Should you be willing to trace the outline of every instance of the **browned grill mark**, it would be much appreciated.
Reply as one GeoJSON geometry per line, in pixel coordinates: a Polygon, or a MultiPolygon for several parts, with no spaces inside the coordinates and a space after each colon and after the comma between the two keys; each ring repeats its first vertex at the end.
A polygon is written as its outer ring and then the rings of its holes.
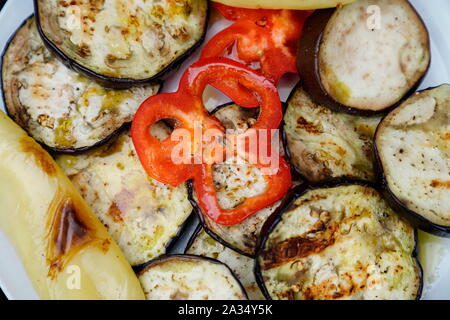
{"type": "Polygon", "coordinates": [[[107,216],[108,215],[112,218],[114,222],[123,222],[123,219],[121,215],[122,212],[115,202],[113,202],[110,206],[107,212],[107,216]]]}
{"type": "Polygon", "coordinates": [[[272,246],[268,250],[264,250],[262,254],[263,262],[262,269],[265,270],[280,266],[294,260],[300,259],[310,255],[319,253],[335,243],[335,235],[337,228],[336,224],[332,224],[329,228],[321,232],[321,238],[311,239],[302,237],[290,238],[283,241],[272,246]]]}
{"type": "Polygon", "coordinates": [[[95,241],[99,248],[104,252],[108,251],[110,244],[110,240],[97,238],[96,229],[92,220],[87,214],[81,203],[77,203],[72,197],[65,195],[58,192],[49,208],[50,224],[47,228],[49,229],[47,252],[47,260],[49,264],[49,270],[48,275],[51,279],[55,279],[58,274],[64,267],[67,262],[82,248],[86,245],[95,241]]]}
{"type": "Polygon", "coordinates": [[[448,180],[445,181],[436,179],[434,181],[433,179],[430,185],[432,186],[430,187],[437,188],[446,189],[450,189],[450,181],[448,180]]]}
{"type": "Polygon", "coordinates": [[[303,293],[303,299],[306,300],[329,300],[340,299],[346,297],[352,296],[361,290],[365,289],[367,280],[369,276],[367,272],[365,267],[360,266],[359,270],[356,270],[352,272],[346,272],[340,275],[340,279],[337,286],[329,280],[326,280],[319,283],[311,286],[307,288],[303,293]]]}
{"type": "Polygon", "coordinates": [[[321,132],[319,128],[315,125],[312,123],[307,121],[304,117],[300,116],[297,120],[297,128],[305,130],[310,133],[315,134],[320,134],[321,132]]]}
{"type": "Polygon", "coordinates": [[[35,141],[28,137],[25,137],[20,140],[21,150],[26,153],[32,154],[35,160],[38,165],[44,172],[50,176],[55,175],[57,170],[55,164],[53,160],[48,153],[41,148],[35,141]]]}

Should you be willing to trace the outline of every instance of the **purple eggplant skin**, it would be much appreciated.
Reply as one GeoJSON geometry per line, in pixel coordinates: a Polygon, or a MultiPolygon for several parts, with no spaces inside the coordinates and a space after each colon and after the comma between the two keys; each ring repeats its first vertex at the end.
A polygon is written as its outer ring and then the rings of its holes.
{"type": "MultiPolygon", "coordinates": [[[[297,53],[297,67],[301,80],[303,89],[310,95],[313,101],[334,111],[363,116],[369,116],[388,112],[399,105],[415,92],[422,82],[429,69],[431,62],[431,58],[426,71],[423,75],[399,101],[393,105],[381,110],[374,111],[370,110],[361,110],[343,105],[332,98],[325,89],[321,81],[319,70],[319,52],[324,30],[328,22],[336,9],[332,8],[329,9],[317,10],[311,15],[307,19],[304,25],[302,34],[300,38],[297,53]]],[[[426,29],[426,27],[421,17],[417,14],[417,15],[426,29]]],[[[430,48],[429,38],[428,40],[428,48],[430,48]]]]}
{"type": "Polygon", "coordinates": [[[188,241],[185,248],[184,253],[185,254],[187,254],[187,252],[191,247],[197,236],[202,230],[203,228],[202,224],[198,224],[188,241]]]}
{"type": "Polygon", "coordinates": [[[142,265],[139,270],[135,271],[137,276],[138,276],[145,272],[149,268],[153,266],[164,262],[171,259],[175,259],[179,258],[184,259],[191,259],[207,261],[216,264],[221,265],[226,267],[233,277],[237,282],[240,288],[242,293],[248,301],[248,296],[246,291],[242,284],[231,269],[225,264],[217,260],[212,258],[195,255],[183,254],[168,254],[149,261],[142,265]]]}
{"type": "MultiPolygon", "coordinates": [[[[199,227],[196,230],[193,235],[190,239],[186,250],[190,247],[195,237],[198,233],[202,227],[203,227],[208,235],[216,241],[226,247],[231,249],[240,254],[246,256],[250,258],[254,258],[254,255],[252,256],[236,247],[235,247],[224,240],[211,230],[208,227],[201,209],[198,204],[195,200],[193,196],[193,191],[194,193],[192,181],[187,181],[188,193],[188,198],[193,208],[193,210],[196,214],[200,221],[199,227]]],[[[228,106],[236,104],[234,102],[230,102],[222,105],[217,106],[209,113],[212,115],[222,109],[228,106]]]]}
{"type": "MultiPolygon", "coordinates": [[[[257,246],[257,253],[255,259],[254,272],[256,281],[260,289],[267,300],[273,300],[268,291],[265,285],[261,270],[261,267],[258,261],[258,257],[260,256],[271,233],[280,222],[281,222],[283,213],[291,209],[295,200],[310,190],[322,188],[331,188],[349,185],[358,185],[370,187],[380,192],[381,190],[374,184],[370,182],[356,179],[339,178],[316,184],[306,183],[301,184],[294,188],[277,209],[266,221],[262,228],[257,246]]],[[[423,290],[423,269],[418,259],[419,249],[418,234],[417,229],[414,229],[415,246],[412,255],[418,268],[419,278],[420,281],[416,297],[416,300],[420,300],[423,290]]]]}
{"type": "MultiPolygon", "coordinates": [[[[317,182],[311,181],[304,175],[301,172],[297,167],[292,160],[292,154],[290,151],[287,138],[287,134],[285,130],[285,126],[284,117],[280,126],[280,131],[281,137],[286,159],[288,160],[291,167],[291,174],[293,179],[301,181],[307,181],[311,185],[321,184],[325,181],[317,182]]],[[[300,88],[305,89],[301,79],[294,87],[290,93],[285,103],[282,104],[283,108],[283,116],[285,113],[289,102],[297,90],[300,88]]],[[[355,180],[355,178],[350,176],[342,176],[342,177],[330,179],[335,181],[336,179],[343,180],[355,180]]],[[[378,187],[378,180],[376,184],[378,187]]],[[[357,180],[362,180],[361,178],[357,180]]],[[[374,182],[368,181],[370,183],[374,182]]]]}
{"type": "MultiPolygon", "coordinates": [[[[41,146],[51,154],[71,154],[75,155],[95,148],[108,142],[116,137],[129,128],[131,123],[130,122],[124,123],[118,128],[107,136],[101,140],[90,146],[83,147],[79,148],[69,149],[63,149],[51,147],[39,141],[37,141],[41,146]]],[[[7,42],[1,55],[1,59],[0,70],[2,70],[3,58],[7,51],[11,43],[15,37],[17,33],[27,22],[27,21],[33,17],[33,15],[28,16],[10,37],[7,42]]],[[[13,119],[8,109],[6,102],[5,92],[3,88],[3,72],[0,72],[0,85],[1,95],[5,108],[5,113],[12,119],[13,119]]],[[[158,94],[162,91],[163,87],[163,81],[159,80],[155,80],[151,82],[151,83],[160,85],[159,86],[158,94]]]]}
{"type": "MultiPolygon", "coordinates": [[[[380,187],[380,191],[387,202],[388,202],[389,206],[393,208],[395,212],[402,215],[406,219],[415,227],[426,232],[442,237],[450,238],[450,227],[443,226],[435,224],[425,218],[416,212],[410,209],[399,199],[395,195],[389,188],[385,173],[375,141],[384,120],[384,117],[378,126],[374,136],[373,150],[374,166],[375,175],[378,177],[380,187]]],[[[420,92],[431,90],[437,87],[435,86],[419,91],[420,92]]]]}
{"type": "MultiPolygon", "coordinates": [[[[250,254],[228,243],[215,233],[209,229],[204,216],[198,204],[195,200],[193,196],[193,185],[190,180],[187,185],[188,187],[188,197],[191,204],[200,221],[200,225],[199,230],[202,226],[208,235],[216,241],[228,248],[240,254],[253,259],[255,258],[255,254],[250,254]]],[[[235,105],[235,102],[230,102],[216,107],[209,113],[212,115],[222,109],[231,105],[235,105]]],[[[190,240],[189,246],[199,231],[197,229],[195,233],[190,240]]],[[[282,102],[283,114],[286,109],[287,105],[282,102]]],[[[297,177],[295,172],[291,167],[291,171],[293,175],[293,178],[297,177]]],[[[280,130],[282,130],[282,122],[280,125],[280,130]]],[[[286,150],[284,145],[282,149],[286,150]]],[[[285,143],[282,140],[281,143],[285,143]]]]}
{"type": "MultiPolygon", "coordinates": [[[[188,192],[188,198],[193,208],[193,210],[199,219],[200,221],[200,226],[204,228],[207,234],[216,241],[228,248],[242,255],[246,256],[250,258],[256,257],[247,253],[232,245],[225,241],[214,232],[208,228],[205,218],[198,204],[195,200],[193,196],[193,185],[191,180],[187,182],[188,192]]],[[[189,239],[189,245],[187,248],[192,244],[193,238],[189,239]]],[[[196,230],[195,235],[200,231],[196,230]]]]}
{"type": "Polygon", "coordinates": [[[70,58],[55,44],[45,35],[40,22],[39,9],[39,0],[34,0],[34,9],[37,29],[46,47],[68,67],[96,81],[104,87],[116,89],[126,89],[135,86],[142,86],[148,84],[153,83],[157,80],[163,79],[179,69],[181,65],[189,56],[195,52],[198,47],[202,44],[205,38],[209,21],[210,9],[209,3],[207,9],[204,29],[201,37],[195,44],[184,53],[177,58],[162,70],[150,78],[144,79],[138,79],[109,77],[95,72],[83,66],[70,58]]]}

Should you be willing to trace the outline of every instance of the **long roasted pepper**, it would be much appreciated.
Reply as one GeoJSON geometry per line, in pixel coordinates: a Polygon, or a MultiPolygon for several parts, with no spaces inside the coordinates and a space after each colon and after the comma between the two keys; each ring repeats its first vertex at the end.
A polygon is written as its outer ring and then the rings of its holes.
{"type": "Polygon", "coordinates": [[[45,151],[8,117],[0,111],[0,229],[7,235],[17,251],[36,291],[42,299],[143,299],[144,295],[137,278],[118,247],[67,178],[46,151],[45,151]]]}

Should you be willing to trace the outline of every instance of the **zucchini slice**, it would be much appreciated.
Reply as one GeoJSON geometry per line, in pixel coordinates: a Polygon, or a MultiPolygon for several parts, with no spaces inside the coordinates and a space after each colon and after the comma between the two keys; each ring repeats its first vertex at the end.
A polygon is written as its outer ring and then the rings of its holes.
{"type": "MultiPolygon", "coordinates": [[[[240,203],[247,198],[257,195],[265,190],[266,186],[266,182],[259,169],[249,164],[242,163],[243,161],[237,164],[226,162],[215,165],[213,169],[218,201],[223,208],[232,208],[240,203]]],[[[222,244],[236,251],[241,254],[251,257],[255,255],[256,242],[261,228],[266,219],[272,214],[280,202],[274,204],[259,211],[241,223],[235,225],[227,226],[221,225],[216,223],[205,214],[203,214],[196,202],[196,196],[194,192],[191,198],[194,207],[207,233],[222,244]]],[[[245,132],[256,120],[259,112],[257,108],[243,108],[233,103],[217,107],[212,113],[215,116],[221,121],[223,126],[232,132],[237,133],[245,132]]]]}
{"type": "MultiPolygon", "coordinates": [[[[166,253],[166,249],[178,235],[193,210],[188,198],[187,188],[185,184],[174,187],[163,184],[147,176],[136,155],[128,130],[104,146],[76,156],[70,155],[61,155],[57,157],[57,161],[98,217],[121,248],[130,264],[134,266],[141,264],[166,253]]],[[[164,124],[159,123],[152,127],[152,132],[156,137],[166,138],[170,132],[164,124]]]]}
{"type": "Polygon", "coordinates": [[[178,66],[202,41],[206,32],[208,13],[208,0],[182,0],[170,1],[148,0],[129,1],[121,0],[79,1],[59,0],[35,0],[35,9],[40,33],[47,46],[59,57],[74,69],[107,85],[116,88],[147,83],[162,76],[166,72],[178,66]]]}
{"type": "Polygon", "coordinates": [[[294,194],[292,199],[264,227],[265,232],[257,255],[255,272],[261,288],[268,298],[297,300],[322,299],[415,299],[420,297],[422,285],[421,268],[416,256],[416,232],[409,224],[401,219],[387,204],[376,190],[365,183],[353,183],[347,184],[336,184],[314,188],[299,188],[294,194]]]}
{"type": "Polygon", "coordinates": [[[265,299],[256,282],[253,271],[254,265],[254,259],[248,257],[240,254],[224,246],[209,236],[200,225],[196,232],[192,236],[187,246],[185,253],[207,257],[216,259],[230,267],[230,268],[241,282],[245,289],[248,295],[250,300],[263,300],[265,299]]]}
{"type": "Polygon", "coordinates": [[[423,91],[417,93],[387,115],[379,125],[375,138],[375,150],[378,169],[382,175],[385,194],[391,205],[418,227],[426,231],[443,236],[450,237],[450,85],[444,85],[423,91]]]}
{"type": "Polygon", "coordinates": [[[75,72],[68,68],[46,49],[37,31],[34,18],[30,17],[19,29],[10,41],[2,59],[2,78],[3,94],[6,110],[10,117],[36,140],[53,151],[70,153],[84,150],[103,143],[119,132],[123,128],[124,124],[130,122],[140,103],[149,96],[156,94],[160,87],[159,83],[126,90],[114,90],[106,89],[95,82],[75,72]]]}
{"type": "Polygon", "coordinates": [[[287,108],[284,118],[284,134],[287,153],[292,163],[301,176],[312,182],[317,182],[344,177],[354,178],[371,181],[375,180],[373,168],[372,141],[377,126],[381,119],[381,116],[362,117],[334,111],[313,102],[309,96],[298,84],[287,101],[287,108]]]}
{"type": "Polygon", "coordinates": [[[430,49],[428,32],[419,15],[407,0],[360,0],[334,9],[318,10],[307,19],[299,45],[298,66],[304,88],[315,102],[337,111],[360,114],[371,114],[383,111],[398,104],[416,90],[427,71],[430,63],[430,49]]]}
{"type": "Polygon", "coordinates": [[[224,264],[216,260],[199,256],[187,255],[170,255],[152,261],[144,267],[144,269],[137,274],[143,288],[147,300],[246,300],[247,296],[241,284],[230,269],[224,264]]]}

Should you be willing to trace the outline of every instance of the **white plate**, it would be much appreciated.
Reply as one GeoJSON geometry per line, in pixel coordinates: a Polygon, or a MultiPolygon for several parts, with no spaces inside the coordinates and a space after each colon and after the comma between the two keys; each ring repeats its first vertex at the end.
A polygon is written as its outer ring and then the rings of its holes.
{"type": "MultiPolygon", "coordinates": [[[[413,0],[412,2],[424,20],[430,33],[431,39],[432,62],[431,67],[421,87],[424,88],[450,82],[450,38],[447,33],[450,28],[450,0],[413,0]]],[[[450,239],[442,239],[421,232],[420,236],[421,262],[424,269],[424,279],[425,283],[423,299],[450,299],[450,239]]],[[[19,258],[3,233],[0,230],[0,285],[8,298],[13,299],[37,299],[38,297],[31,284],[22,266],[19,258]]],[[[0,13],[0,49],[2,53],[9,38],[21,24],[33,11],[32,0],[9,0],[0,13]]],[[[168,92],[173,91],[177,88],[178,80],[185,68],[198,59],[199,50],[183,64],[178,72],[174,74],[166,81],[164,91],[168,92]]],[[[207,94],[207,106],[216,106],[227,101],[226,97],[216,94],[212,88],[207,94]]],[[[280,93],[282,100],[285,100],[296,80],[295,76],[284,80],[280,86],[280,93]]],[[[230,24],[223,20],[218,20],[211,23],[207,34],[207,40],[219,30],[230,24]]],[[[0,101],[0,109],[4,110],[3,101],[0,101]]]]}

